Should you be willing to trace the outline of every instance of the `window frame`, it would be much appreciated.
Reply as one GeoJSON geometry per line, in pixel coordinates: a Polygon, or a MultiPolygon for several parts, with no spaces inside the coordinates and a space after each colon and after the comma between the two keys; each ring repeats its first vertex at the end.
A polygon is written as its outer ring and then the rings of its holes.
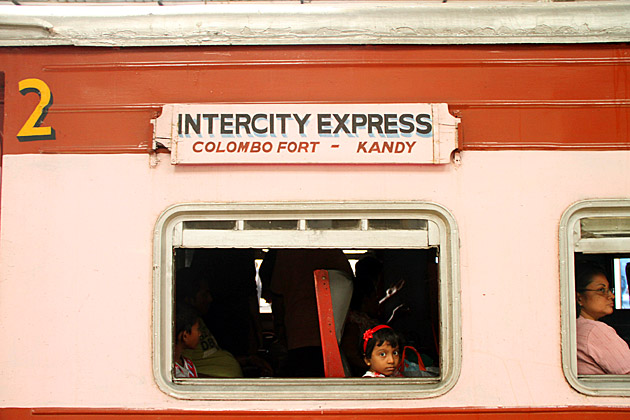
{"type": "Polygon", "coordinates": [[[577,375],[577,368],[575,276],[575,254],[576,250],[586,253],[599,254],[616,254],[620,252],[630,252],[630,248],[626,248],[628,241],[620,241],[616,238],[587,239],[582,246],[576,246],[580,240],[576,233],[576,227],[582,219],[592,217],[630,217],[630,199],[591,199],[579,201],[570,206],[563,214],[560,222],[559,233],[560,292],[561,301],[562,367],[565,376],[570,385],[579,392],[587,395],[598,396],[630,396],[630,375],[577,375]]]}
{"type": "MultiPolygon", "coordinates": [[[[459,376],[461,368],[461,336],[459,266],[459,239],[456,221],[447,209],[437,204],[424,202],[308,202],[304,203],[187,203],[171,206],[160,215],[154,228],[153,261],[153,373],[159,388],[172,397],[184,399],[213,400],[348,400],[373,399],[374,394],[383,399],[410,399],[434,397],[445,393],[453,387],[459,376]],[[302,219],[354,219],[359,218],[404,219],[426,219],[438,226],[438,233],[427,235],[428,242],[437,240],[440,254],[438,299],[440,322],[440,358],[441,376],[437,378],[391,378],[386,381],[369,381],[359,378],[220,378],[173,379],[171,373],[172,361],[173,269],[173,245],[180,236],[177,226],[183,226],[184,221],[249,219],[270,220],[283,220],[288,217],[302,219]]],[[[304,248],[302,243],[288,244],[283,247],[304,248]]],[[[387,235],[387,231],[379,231],[378,235],[387,235]]],[[[323,248],[317,244],[312,248],[323,248]]],[[[255,249],[260,244],[252,244],[255,249]]],[[[373,244],[365,243],[369,248],[373,244]]]]}

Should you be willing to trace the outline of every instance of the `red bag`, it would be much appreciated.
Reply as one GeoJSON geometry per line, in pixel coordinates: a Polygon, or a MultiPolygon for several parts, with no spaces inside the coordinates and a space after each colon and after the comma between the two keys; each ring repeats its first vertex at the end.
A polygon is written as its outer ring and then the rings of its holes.
{"type": "MultiPolygon", "coordinates": [[[[407,358],[407,350],[411,351],[415,353],[417,357],[417,366],[420,371],[426,371],[426,369],[419,353],[414,347],[410,346],[405,346],[403,349],[400,362],[393,375],[392,376],[398,377],[402,377],[407,376],[404,371],[410,371],[411,363],[416,364],[416,362],[410,362],[407,358]]],[[[408,376],[413,376],[412,374],[408,376]]]]}

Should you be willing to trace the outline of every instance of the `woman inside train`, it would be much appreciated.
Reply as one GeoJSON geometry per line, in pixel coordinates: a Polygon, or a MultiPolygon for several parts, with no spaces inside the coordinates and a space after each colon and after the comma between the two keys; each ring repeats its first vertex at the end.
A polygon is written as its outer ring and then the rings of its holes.
{"type": "Polygon", "coordinates": [[[612,327],[598,320],[606,315],[612,314],[614,306],[614,293],[611,289],[604,269],[592,263],[584,263],[576,267],[576,306],[578,318],[576,323],[577,337],[577,369],[579,375],[608,374],[630,374],[630,349],[627,344],[612,327]]]}

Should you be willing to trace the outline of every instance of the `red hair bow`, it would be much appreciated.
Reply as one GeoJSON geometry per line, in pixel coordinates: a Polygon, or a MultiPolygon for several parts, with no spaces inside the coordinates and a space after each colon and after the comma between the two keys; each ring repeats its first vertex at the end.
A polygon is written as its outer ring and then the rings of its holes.
{"type": "Polygon", "coordinates": [[[373,338],[373,334],[377,331],[381,329],[388,328],[392,328],[387,325],[379,325],[365,331],[363,335],[364,344],[363,345],[363,349],[364,353],[365,353],[367,346],[368,341],[372,338],[373,338]]]}

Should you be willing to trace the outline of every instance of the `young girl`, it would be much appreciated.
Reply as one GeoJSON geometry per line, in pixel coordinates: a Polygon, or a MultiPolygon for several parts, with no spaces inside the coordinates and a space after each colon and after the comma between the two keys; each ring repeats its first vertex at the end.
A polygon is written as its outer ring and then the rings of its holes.
{"type": "Polygon", "coordinates": [[[390,327],[386,325],[379,325],[366,331],[363,335],[363,345],[364,359],[369,369],[362,377],[381,377],[400,376],[395,372],[400,362],[400,349],[402,342],[401,337],[390,327]]]}

